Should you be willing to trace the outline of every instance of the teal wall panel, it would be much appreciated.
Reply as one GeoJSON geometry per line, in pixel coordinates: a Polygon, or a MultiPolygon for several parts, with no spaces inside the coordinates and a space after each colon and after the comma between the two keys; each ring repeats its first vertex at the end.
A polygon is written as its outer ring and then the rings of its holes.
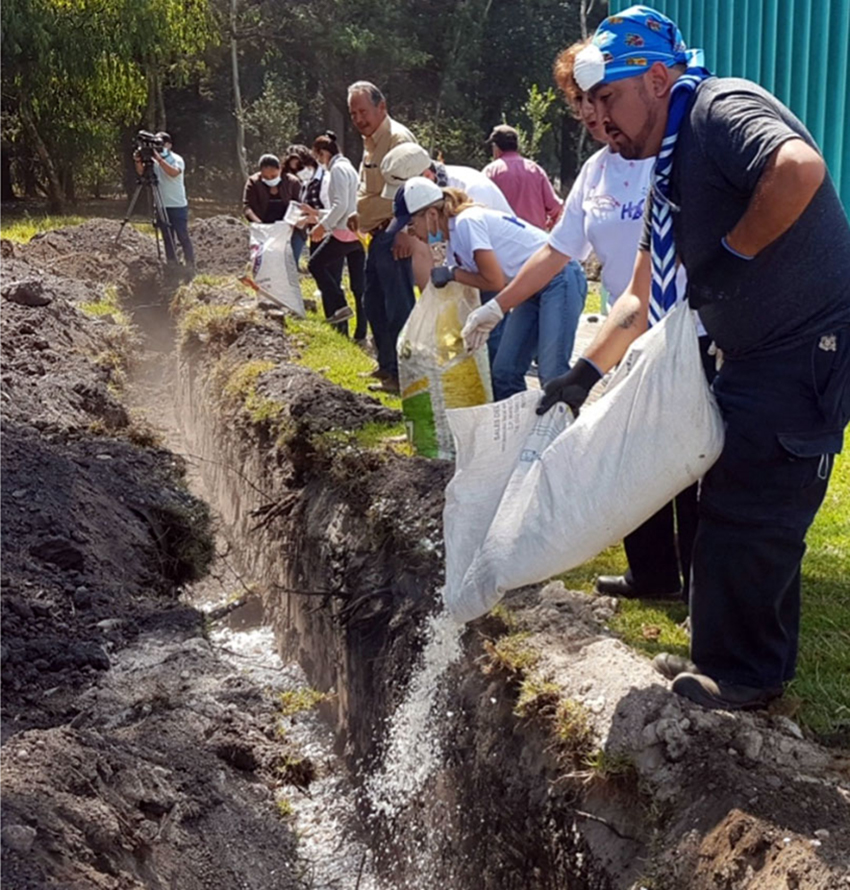
{"type": "MultiPolygon", "coordinates": [[[[850,100],[850,0],[654,0],[647,3],[678,22],[688,46],[704,48],[707,67],[720,76],[741,76],[759,83],[785,103],[805,124],[821,148],[846,210],[850,211],[850,100]]],[[[610,0],[611,12],[618,12],[634,4],[629,0],[610,0]]]]}

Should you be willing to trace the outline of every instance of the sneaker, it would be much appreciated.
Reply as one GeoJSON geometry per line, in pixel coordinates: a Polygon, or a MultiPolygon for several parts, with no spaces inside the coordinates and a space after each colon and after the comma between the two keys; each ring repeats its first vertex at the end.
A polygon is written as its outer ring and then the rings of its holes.
{"type": "Polygon", "coordinates": [[[655,656],[651,662],[655,670],[667,679],[673,681],[679,674],[688,673],[699,673],[696,665],[686,657],[664,652],[655,656]]]}
{"type": "Polygon", "coordinates": [[[368,385],[368,390],[375,392],[383,392],[391,394],[400,394],[400,387],[398,379],[394,377],[386,377],[379,382],[368,385]]]}
{"type": "Polygon", "coordinates": [[[762,688],[720,683],[703,674],[686,672],[676,676],[671,688],[674,692],[707,709],[732,711],[739,710],[762,710],[772,701],[782,696],[783,692],[782,686],[762,688]]]}
{"type": "Polygon", "coordinates": [[[344,306],[337,310],[333,315],[326,319],[329,324],[336,324],[346,321],[355,315],[353,311],[349,306],[344,306]]]}
{"type": "Polygon", "coordinates": [[[682,596],[681,589],[666,591],[643,591],[639,589],[624,575],[617,576],[599,576],[596,581],[596,590],[599,594],[629,599],[659,599],[680,600],[682,596]]]}

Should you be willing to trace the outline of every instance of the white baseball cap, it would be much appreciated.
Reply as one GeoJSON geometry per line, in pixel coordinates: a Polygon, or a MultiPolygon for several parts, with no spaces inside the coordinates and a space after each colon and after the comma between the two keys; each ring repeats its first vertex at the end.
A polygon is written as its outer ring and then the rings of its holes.
{"type": "Polygon", "coordinates": [[[443,191],[436,183],[429,179],[421,176],[414,176],[406,181],[402,186],[398,188],[394,200],[394,218],[387,230],[390,235],[409,225],[412,215],[437,203],[444,198],[443,191]]]}
{"type": "Polygon", "coordinates": [[[420,177],[430,166],[432,162],[428,152],[416,143],[408,142],[399,145],[392,149],[386,154],[381,163],[381,173],[385,181],[385,185],[382,191],[382,197],[390,199],[394,198],[398,190],[405,182],[413,177],[420,177]]]}

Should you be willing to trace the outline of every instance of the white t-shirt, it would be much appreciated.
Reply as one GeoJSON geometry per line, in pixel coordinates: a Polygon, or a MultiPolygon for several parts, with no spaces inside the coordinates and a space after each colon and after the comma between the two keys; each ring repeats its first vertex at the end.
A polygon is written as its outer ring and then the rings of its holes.
{"type": "Polygon", "coordinates": [[[548,236],[546,232],[510,214],[502,213],[483,207],[476,206],[463,211],[457,216],[449,220],[449,238],[446,254],[446,262],[473,273],[479,272],[474,256],[474,251],[484,249],[493,251],[504,274],[509,278],[513,278],[530,256],[546,243],[548,236]]]}
{"type": "Polygon", "coordinates": [[[166,173],[158,164],[154,164],[155,173],[157,177],[164,206],[168,208],[186,207],[188,203],[184,183],[184,176],[185,164],[183,158],[172,151],[163,158],[170,166],[177,167],[180,171],[179,176],[172,176],[166,173]]]}
{"type": "Polygon", "coordinates": [[[514,212],[500,188],[482,172],[471,167],[452,165],[445,165],[445,168],[449,186],[463,190],[477,203],[494,210],[513,216],[514,212]]]}
{"type": "MultiPolygon", "coordinates": [[[[605,147],[593,155],[583,166],[568,196],[563,213],[549,236],[549,243],[555,250],[581,261],[587,260],[592,248],[602,265],[602,282],[609,295],[609,303],[613,303],[627,287],[631,279],[643,224],[644,207],[650,187],[654,158],[629,161],[605,147]]],[[[686,282],[684,267],[680,267],[677,277],[678,294],[683,295],[686,282]]]]}

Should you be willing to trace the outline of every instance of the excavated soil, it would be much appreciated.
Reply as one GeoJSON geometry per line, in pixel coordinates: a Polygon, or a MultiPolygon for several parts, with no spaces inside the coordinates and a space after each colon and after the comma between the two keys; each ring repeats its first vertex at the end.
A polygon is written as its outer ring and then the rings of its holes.
{"type": "Polygon", "coordinates": [[[238,275],[243,271],[249,260],[249,244],[248,227],[244,221],[228,215],[220,215],[194,221],[190,226],[190,234],[196,256],[196,267],[198,272],[219,275],[238,275]]]}
{"type": "Polygon", "coordinates": [[[275,807],[274,791],[288,780],[281,771],[300,754],[278,734],[279,717],[272,696],[230,664],[206,641],[203,616],[180,601],[181,591],[206,572],[214,555],[209,510],[186,487],[183,460],[157,444],[149,428],[124,407],[124,381],[138,345],[138,334],[111,316],[89,317],[78,306],[104,298],[109,268],[118,269],[132,294],[134,263],[150,261],[150,240],[130,231],[126,250],[113,268],[103,265],[103,255],[81,252],[115,231],[114,223],[96,221],[18,249],[3,242],[2,296],[3,394],[2,574],[0,581],[2,612],[2,861],[4,886],[12,890],[55,888],[126,890],[167,886],[190,890],[265,888],[284,890],[301,886],[295,836],[275,807]]]}

